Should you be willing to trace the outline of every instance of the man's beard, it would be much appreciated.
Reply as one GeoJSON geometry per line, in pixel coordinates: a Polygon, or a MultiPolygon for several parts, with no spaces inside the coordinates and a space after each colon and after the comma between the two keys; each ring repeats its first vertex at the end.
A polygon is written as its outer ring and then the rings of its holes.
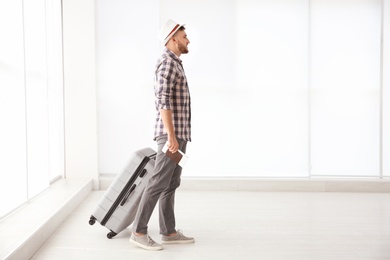
{"type": "Polygon", "coordinates": [[[180,43],[178,44],[178,48],[182,55],[183,54],[187,54],[189,52],[188,47],[187,47],[184,45],[180,43]]]}

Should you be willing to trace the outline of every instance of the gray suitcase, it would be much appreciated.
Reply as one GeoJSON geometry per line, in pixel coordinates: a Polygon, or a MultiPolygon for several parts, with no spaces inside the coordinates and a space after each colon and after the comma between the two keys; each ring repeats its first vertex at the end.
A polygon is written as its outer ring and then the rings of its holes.
{"type": "Polygon", "coordinates": [[[110,230],[106,237],[110,239],[129,226],[134,220],[140,200],[146,185],[153,173],[156,153],[152,148],[145,148],[134,152],[125,168],[113,181],[102,197],[90,218],[89,223],[90,225],[94,225],[96,221],[110,230]]]}

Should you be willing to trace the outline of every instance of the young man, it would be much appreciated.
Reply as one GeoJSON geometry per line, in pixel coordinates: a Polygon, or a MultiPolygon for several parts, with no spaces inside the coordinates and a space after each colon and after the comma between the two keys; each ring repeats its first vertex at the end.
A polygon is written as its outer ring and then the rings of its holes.
{"type": "Polygon", "coordinates": [[[175,229],[174,201],[175,195],[175,191],[180,185],[180,180],[182,168],[161,151],[166,142],[170,152],[175,153],[179,150],[186,152],[187,141],[191,141],[191,112],[190,95],[185,75],[180,58],[181,54],[188,54],[188,45],[190,42],[187,37],[184,26],[173,21],[169,20],[161,30],[161,40],[166,47],[163,52],[157,63],[155,74],[155,95],[156,115],[154,141],[156,140],[158,146],[154,172],[144,191],[133,225],[133,232],[130,238],[130,242],[142,248],[149,250],[163,250],[162,246],[154,241],[147,233],[148,223],[158,200],[159,200],[159,218],[160,232],[163,244],[186,243],[194,243],[194,238],[187,237],[183,235],[182,231],[175,229]]]}

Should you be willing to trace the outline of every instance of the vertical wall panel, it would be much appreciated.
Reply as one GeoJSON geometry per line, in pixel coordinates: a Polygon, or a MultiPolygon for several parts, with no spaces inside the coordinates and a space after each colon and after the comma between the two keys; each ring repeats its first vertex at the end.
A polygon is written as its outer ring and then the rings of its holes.
{"type": "Polygon", "coordinates": [[[50,170],[50,180],[56,179],[60,176],[64,176],[64,109],[63,94],[64,92],[63,83],[62,32],[62,13],[61,0],[50,0],[46,2],[46,22],[47,56],[47,74],[48,96],[48,104],[49,112],[48,116],[49,122],[49,148],[50,170]]]}
{"type": "Polygon", "coordinates": [[[383,134],[383,152],[382,156],[383,168],[383,175],[390,176],[390,0],[384,0],[383,21],[383,34],[384,32],[383,44],[383,98],[382,96],[383,112],[382,116],[383,124],[382,132],[383,134]]]}
{"type": "Polygon", "coordinates": [[[380,82],[379,78],[380,60],[380,34],[381,0],[363,0],[355,1],[343,0],[311,0],[311,28],[310,32],[311,48],[311,95],[310,99],[311,127],[311,152],[312,174],[317,175],[374,176],[379,176],[379,118],[380,82]]]}
{"type": "Polygon", "coordinates": [[[96,32],[95,28],[96,20],[96,0],[63,0],[63,37],[64,59],[64,87],[65,155],[66,178],[92,178],[94,181],[94,187],[97,188],[98,180],[97,118],[96,75],[96,32]]]}
{"type": "Polygon", "coordinates": [[[256,163],[255,167],[249,165],[245,167],[246,173],[252,171],[254,176],[289,177],[308,176],[308,48],[308,1],[300,0],[255,1],[247,0],[245,1],[237,1],[238,7],[237,38],[238,76],[236,89],[239,99],[238,113],[235,138],[249,153],[240,159],[247,158],[256,163]]]}
{"type": "Polygon", "coordinates": [[[153,90],[154,68],[159,51],[158,27],[158,1],[114,0],[99,0],[97,7],[97,57],[98,103],[99,159],[99,173],[116,173],[121,170],[131,154],[136,150],[148,146],[154,147],[153,136],[154,110],[154,94],[153,90]]]}

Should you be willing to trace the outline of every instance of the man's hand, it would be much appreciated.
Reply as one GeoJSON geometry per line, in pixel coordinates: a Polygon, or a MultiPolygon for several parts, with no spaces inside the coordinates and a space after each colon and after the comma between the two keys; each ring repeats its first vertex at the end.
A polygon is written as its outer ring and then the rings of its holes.
{"type": "Polygon", "coordinates": [[[172,153],[176,153],[178,151],[179,145],[179,144],[176,138],[174,137],[169,137],[168,135],[167,146],[168,150],[172,153]]]}
{"type": "Polygon", "coordinates": [[[170,110],[160,109],[160,112],[164,126],[167,132],[168,138],[167,142],[167,146],[168,150],[172,153],[176,153],[179,147],[179,145],[175,135],[172,117],[172,111],[170,110]]]}

